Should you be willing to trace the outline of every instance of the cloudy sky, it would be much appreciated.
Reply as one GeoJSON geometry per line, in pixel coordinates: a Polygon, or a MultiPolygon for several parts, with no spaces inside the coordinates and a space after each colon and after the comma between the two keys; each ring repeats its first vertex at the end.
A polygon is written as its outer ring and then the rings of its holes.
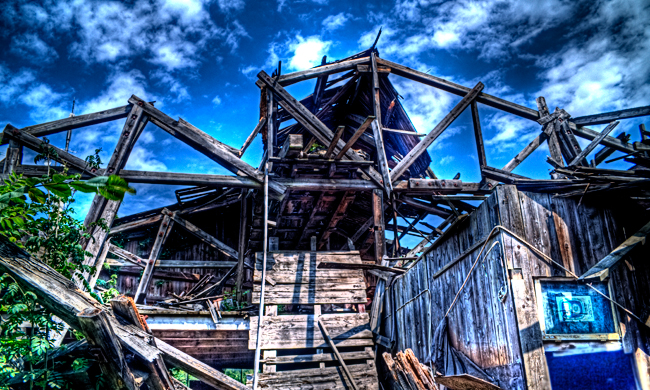
{"type": "MultiPolygon", "coordinates": [[[[405,0],[385,1],[283,0],[260,2],[241,0],[154,0],[123,3],[87,0],[61,0],[36,3],[6,0],[0,4],[2,51],[0,55],[0,125],[10,123],[18,127],[68,117],[74,100],[76,115],[124,105],[131,94],[156,102],[156,106],[173,117],[181,117],[220,140],[239,148],[258,120],[259,89],[253,84],[260,69],[271,73],[282,60],[283,73],[306,69],[320,63],[323,54],[333,61],[370,47],[380,27],[384,29],[378,45],[380,56],[470,87],[482,80],[486,92],[535,109],[535,98],[544,95],[551,109],[562,107],[575,117],[583,115],[650,104],[650,0],[579,1],[573,0],[508,1],[445,1],[405,0]]],[[[180,143],[153,125],[148,125],[133,152],[127,169],[180,172],[227,173],[220,166],[180,143]]],[[[471,121],[467,111],[430,148],[433,170],[442,178],[451,178],[459,171],[466,182],[479,180],[471,121]]],[[[537,124],[480,105],[489,164],[500,168],[540,132],[537,124]]],[[[390,75],[403,99],[403,103],[418,131],[427,133],[461,98],[390,75]]],[[[117,122],[74,131],[70,150],[82,158],[101,146],[103,160],[108,160],[123,124],[117,122]]],[[[173,187],[138,186],[139,193],[124,205],[120,215],[174,202],[173,187]]],[[[543,147],[515,172],[539,178],[548,178],[547,149],[543,147]]],[[[638,120],[625,120],[613,133],[626,132],[639,139],[638,120]]],[[[262,152],[258,138],[243,159],[257,167],[262,152]]],[[[289,88],[299,99],[312,91],[312,82],[289,88]]],[[[51,143],[63,147],[65,135],[51,137],[51,143]]],[[[80,212],[87,208],[87,200],[81,198],[80,212]]],[[[26,154],[25,163],[30,163],[34,155],[26,154]]]]}

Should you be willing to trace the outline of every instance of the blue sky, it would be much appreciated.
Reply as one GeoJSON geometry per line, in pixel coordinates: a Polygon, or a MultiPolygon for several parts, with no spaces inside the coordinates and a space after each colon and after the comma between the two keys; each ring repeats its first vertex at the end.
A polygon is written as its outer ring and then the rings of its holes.
{"type": "MultiPolygon", "coordinates": [[[[404,0],[384,1],[284,0],[261,2],[238,0],[155,0],[124,3],[86,0],[63,0],[38,2],[4,1],[0,6],[1,21],[0,36],[4,50],[0,53],[0,124],[11,123],[18,127],[68,117],[74,97],[76,115],[124,105],[131,94],[156,102],[156,106],[174,118],[180,116],[220,140],[239,148],[258,121],[259,89],[253,84],[260,69],[271,73],[281,59],[283,73],[305,69],[320,63],[323,54],[333,61],[370,47],[380,26],[384,29],[378,45],[380,56],[470,87],[482,80],[486,92],[535,109],[535,97],[544,95],[551,109],[562,107],[575,117],[583,115],[650,104],[650,2],[637,0],[593,1],[416,1],[404,0]]],[[[153,125],[147,125],[126,168],[177,172],[228,173],[215,163],[187,147],[153,125]]],[[[459,171],[465,181],[479,181],[471,122],[467,111],[431,146],[432,167],[440,178],[451,178],[459,171]]],[[[540,127],[533,122],[480,105],[489,165],[500,168],[540,132],[540,127]]],[[[428,132],[461,98],[393,76],[389,77],[404,98],[403,102],[418,132],[428,132]]],[[[71,150],[82,158],[101,146],[103,159],[108,161],[122,126],[122,121],[73,131],[71,150]]],[[[119,213],[124,215],[174,202],[173,187],[137,185],[138,195],[128,198],[119,213]]],[[[514,172],[538,178],[548,178],[547,148],[543,147],[514,172]]],[[[639,138],[638,125],[642,120],[625,120],[613,133],[631,132],[635,141],[639,138]]],[[[261,141],[257,139],[243,158],[256,167],[261,156],[261,141]]],[[[314,83],[307,82],[289,88],[299,99],[311,92],[314,83]]],[[[53,144],[63,147],[65,135],[50,137],[53,144]]],[[[89,199],[81,198],[78,208],[83,214],[89,199]]],[[[620,163],[604,167],[624,168],[630,164],[620,163]]],[[[30,163],[34,154],[26,154],[25,163],[30,163]]]]}

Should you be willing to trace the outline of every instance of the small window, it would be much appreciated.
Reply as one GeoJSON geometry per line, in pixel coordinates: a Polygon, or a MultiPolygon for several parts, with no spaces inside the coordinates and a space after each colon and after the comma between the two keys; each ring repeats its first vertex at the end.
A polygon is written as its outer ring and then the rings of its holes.
{"type": "Polygon", "coordinates": [[[605,296],[610,297],[609,285],[604,282],[591,284],[597,291],[587,285],[573,280],[552,278],[554,279],[536,279],[536,286],[540,325],[544,340],[619,340],[618,323],[615,318],[612,303],[605,296]]]}

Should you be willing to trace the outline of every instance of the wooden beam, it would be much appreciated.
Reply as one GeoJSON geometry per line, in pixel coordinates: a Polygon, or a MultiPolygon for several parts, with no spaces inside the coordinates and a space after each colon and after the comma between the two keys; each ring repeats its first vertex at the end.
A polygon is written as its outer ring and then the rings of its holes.
{"type": "Polygon", "coordinates": [[[145,266],[145,268],[140,280],[135,296],[135,302],[140,304],[144,303],[153,274],[156,262],[160,254],[162,247],[168,236],[173,226],[174,221],[170,217],[169,215],[165,215],[163,218],[150,253],[149,258],[145,266]]]}
{"type": "Polygon", "coordinates": [[[626,119],[650,115],[650,106],[643,106],[634,108],[591,115],[574,118],[571,121],[578,126],[584,126],[597,125],[609,123],[615,120],[626,119]]]}
{"type": "Polygon", "coordinates": [[[318,324],[324,338],[327,342],[339,362],[349,381],[353,390],[359,390],[354,379],[343,359],[323,322],[319,316],[318,320],[318,324]]]}
{"type": "Polygon", "coordinates": [[[377,159],[377,163],[379,171],[383,179],[381,182],[383,184],[386,194],[389,199],[391,198],[392,190],[391,174],[390,174],[383,140],[383,136],[378,123],[378,119],[372,122],[373,135],[376,151],[377,159]]]}
{"type": "MultiPolygon", "coordinates": [[[[159,214],[146,218],[137,220],[130,222],[125,223],[115,227],[111,227],[109,234],[110,235],[118,234],[123,233],[127,231],[136,229],[151,225],[157,223],[161,221],[163,217],[159,214]]],[[[117,221],[119,222],[119,218],[117,221]]]]}
{"type": "MultiPolygon", "coordinates": [[[[176,121],[151,105],[135,96],[129,98],[129,102],[140,105],[149,117],[151,122],[187,144],[191,147],[210,158],[237,175],[246,175],[262,184],[264,175],[251,166],[243,161],[238,157],[239,151],[227,146],[183,120],[176,121]]],[[[272,190],[282,195],[286,188],[279,184],[274,182],[271,186],[272,190]]]]}
{"type": "Polygon", "coordinates": [[[108,243],[108,251],[122,259],[127,261],[135,265],[143,268],[147,265],[147,261],[132,253],[122,248],[116,246],[111,243],[108,243]]]}
{"type": "MultiPolygon", "coordinates": [[[[88,308],[104,309],[95,299],[71,285],[71,281],[47,265],[33,258],[28,254],[13,244],[5,237],[0,235],[0,271],[8,274],[26,291],[31,291],[36,294],[38,303],[51,313],[55,315],[76,330],[82,330],[77,314],[88,308]]],[[[122,347],[126,348],[139,359],[152,362],[158,356],[162,355],[167,363],[179,368],[218,389],[231,390],[245,390],[249,388],[218,371],[189,356],[161,341],[156,339],[157,348],[143,341],[151,336],[132,325],[122,325],[111,314],[107,317],[122,347]]]]}
{"type": "MultiPolygon", "coordinates": [[[[317,117],[308,110],[297,100],[292,96],[283,88],[279,85],[275,83],[271,77],[263,71],[258,74],[258,78],[263,81],[266,86],[273,91],[278,98],[281,106],[286,110],[306,129],[324,145],[328,145],[332,142],[334,135],[330,129],[317,117]]],[[[369,175],[377,182],[381,182],[381,176],[373,168],[369,168],[369,175]]],[[[363,159],[352,151],[348,150],[345,154],[349,159],[358,161],[363,159]]],[[[340,139],[338,143],[338,149],[342,148],[346,144],[340,139]]]]}
{"type": "Polygon", "coordinates": [[[600,143],[607,135],[613,131],[615,127],[617,127],[620,122],[618,121],[614,121],[607,126],[600,134],[597,138],[596,138],[571,161],[567,166],[573,166],[577,164],[589,155],[600,143]]]}
{"type": "Polygon", "coordinates": [[[480,81],[445,117],[442,121],[438,124],[403,158],[393,170],[390,175],[393,182],[399,179],[406,171],[417,159],[422,154],[426,152],[426,150],[435,140],[476,98],[484,86],[480,81]]]}
{"type": "MultiPolygon", "coordinates": [[[[627,154],[635,152],[634,148],[628,142],[624,142],[620,139],[615,138],[610,136],[606,136],[601,142],[601,144],[610,147],[627,154]]],[[[592,140],[597,138],[600,134],[600,132],[590,129],[586,127],[582,127],[576,126],[574,122],[569,122],[569,126],[572,131],[575,135],[585,139],[592,140]]]]}
{"type": "Polygon", "coordinates": [[[627,239],[609,254],[599,261],[580,277],[579,280],[582,280],[599,277],[603,279],[607,277],[609,273],[609,269],[615,265],[633,249],[639,244],[644,243],[647,235],[650,234],[650,222],[649,222],[632,236],[627,239]]]}
{"type": "MultiPolygon", "coordinates": [[[[471,89],[429,74],[412,69],[384,59],[378,58],[377,63],[391,68],[391,73],[428,85],[438,88],[459,96],[464,96],[471,91],[471,89]]],[[[480,103],[535,121],[539,119],[540,115],[536,110],[513,103],[485,93],[480,93],[475,100],[480,103]]]]}
{"type": "MultiPolygon", "coordinates": [[[[239,239],[238,252],[238,263],[236,281],[237,300],[242,301],[242,287],[245,273],[244,264],[246,248],[248,236],[248,230],[249,228],[247,223],[248,213],[248,200],[246,194],[248,191],[242,189],[242,196],[240,210],[239,239]]],[[[288,199],[288,195],[284,198],[288,199]]]]}
{"type": "Polygon", "coordinates": [[[128,366],[123,352],[121,347],[118,343],[117,338],[104,310],[97,308],[87,308],[79,313],[77,316],[82,331],[90,345],[101,350],[103,359],[98,360],[104,378],[108,381],[109,388],[118,389],[136,390],[140,388],[136,383],[135,379],[128,366]]]}
{"type": "Polygon", "coordinates": [[[328,148],[324,156],[325,159],[329,159],[338,143],[345,129],[345,125],[342,125],[337,128],[336,134],[335,132],[334,137],[330,143],[328,148]]]}
{"type": "Polygon", "coordinates": [[[403,195],[398,199],[398,201],[416,208],[426,212],[430,214],[438,216],[442,218],[448,218],[452,213],[451,211],[438,207],[432,204],[428,204],[413,198],[403,195]]]}
{"type": "Polygon", "coordinates": [[[340,160],[354,144],[362,135],[371,124],[375,118],[374,116],[368,116],[363,122],[357,129],[354,134],[350,138],[336,156],[334,160],[340,160]]]}
{"type": "Polygon", "coordinates": [[[480,167],[483,167],[487,165],[487,163],[482,132],[477,104],[474,100],[471,104],[472,121],[474,130],[476,144],[477,150],[477,155],[480,167]]]}
{"type": "Polygon", "coordinates": [[[276,124],[277,104],[278,104],[275,100],[274,94],[271,90],[267,89],[267,121],[266,126],[267,134],[266,138],[267,142],[266,147],[266,153],[267,159],[275,156],[276,130],[276,124]]]}
{"type": "Polygon", "coordinates": [[[338,205],[321,236],[317,244],[317,248],[322,248],[326,241],[335,230],[338,223],[346,217],[349,206],[353,203],[356,198],[356,193],[352,191],[346,191],[343,195],[338,205]]]}
{"type": "Polygon", "coordinates": [[[356,69],[356,66],[360,64],[367,64],[369,61],[369,56],[331,64],[319,66],[308,70],[295,72],[282,75],[278,78],[278,83],[283,86],[287,86],[298,82],[326,75],[331,75],[331,74],[353,69],[356,69]]]}
{"type": "MultiPolygon", "coordinates": [[[[17,142],[18,144],[23,145],[32,150],[39,152],[42,147],[46,142],[32,135],[14,127],[9,124],[5,126],[2,139],[7,141],[12,140],[17,142]]],[[[86,172],[92,176],[98,176],[99,173],[103,173],[103,170],[98,172],[87,168],[87,162],[51,144],[46,144],[57,152],[57,157],[53,159],[60,163],[65,164],[78,170],[84,172],[86,172]]]]}
{"type": "MultiPolygon", "coordinates": [[[[608,146],[605,146],[599,151],[595,154],[594,159],[594,165],[597,166],[616,151],[614,149],[608,146]]],[[[621,132],[616,138],[626,143],[630,140],[631,136],[632,135],[621,132]]]]}
{"type": "Polygon", "coordinates": [[[541,144],[549,139],[549,135],[544,132],[542,132],[510,161],[502,168],[503,171],[510,172],[523,162],[526,158],[536,150],[541,144]]]}
{"type": "Polygon", "coordinates": [[[166,209],[163,209],[162,214],[168,216],[181,227],[194,235],[209,245],[226,255],[238,261],[239,256],[238,252],[231,248],[214,237],[176,214],[166,209]]]}
{"type": "Polygon", "coordinates": [[[239,151],[238,155],[240,159],[253,141],[259,132],[266,124],[267,119],[264,115],[263,117],[261,117],[258,123],[251,134],[248,137],[239,151]]]}
{"type": "Polygon", "coordinates": [[[371,204],[373,215],[373,226],[375,249],[375,263],[380,265],[386,252],[385,226],[384,217],[384,206],[383,191],[375,189],[372,193],[372,200],[371,204]]]}
{"type": "MultiPolygon", "coordinates": [[[[42,137],[61,132],[78,128],[107,122],[127,117],[131,110],[131,105],[127,105],[89,114],[80,115],[35,125],[24,127],[20,130],[35,137],[42,137]]],[[[6,144],[8,140],[3,137],[0,143],[0,145],[6,144]]]]}

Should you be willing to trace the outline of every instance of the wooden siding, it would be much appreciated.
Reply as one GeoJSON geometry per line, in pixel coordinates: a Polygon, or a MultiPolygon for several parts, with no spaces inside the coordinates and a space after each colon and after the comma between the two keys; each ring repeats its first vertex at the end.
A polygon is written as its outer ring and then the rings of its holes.
{"type": "MultiPolygon", "coordinates": [[[[398,350],[411,348],[419,360],[426,361],[431,351],[432,335],[457,293],[482,246],[482,242],[494,226],[502,225],[579,276],[646,223],[650,216],[645,210],[630,211],[632,205],[618,205],[590,197],[579,199],[555,197],[549,194],[519,192],[514,186],[500,186],[476,211],[438,240],[427,254],[404,275],[396,279],[389,290],[383,316],[382,333],[395,342],[398,350]]],[[[497,240],[501,242],[476,267],[458,301],[449,314],[449,332],[453,345],[493,376],[504,389],[535,389],[550,388],[538,318],[533,277],[568,276],[566,272],[536,254],[524,244],[500,230],[498,236],[489,241],[485,251],[497,240]],[[508,266],[508,293],[503,303],[497,296],[504,283],[502,257],[504,253],[508,266]]],[[[628,259],[629,267],[624,261],[611,273],[614,295],[617,301],[635,313],[646,316],[650,305],[650,267],[644,257],[648,256],[648,246],[636,249],[628,259]]],[[[625,353],[636,353],[640,369],[647,367],[648,359],[641,351],[649,352],[650,346],[647,329],[619,310],[625,353]]]]}

